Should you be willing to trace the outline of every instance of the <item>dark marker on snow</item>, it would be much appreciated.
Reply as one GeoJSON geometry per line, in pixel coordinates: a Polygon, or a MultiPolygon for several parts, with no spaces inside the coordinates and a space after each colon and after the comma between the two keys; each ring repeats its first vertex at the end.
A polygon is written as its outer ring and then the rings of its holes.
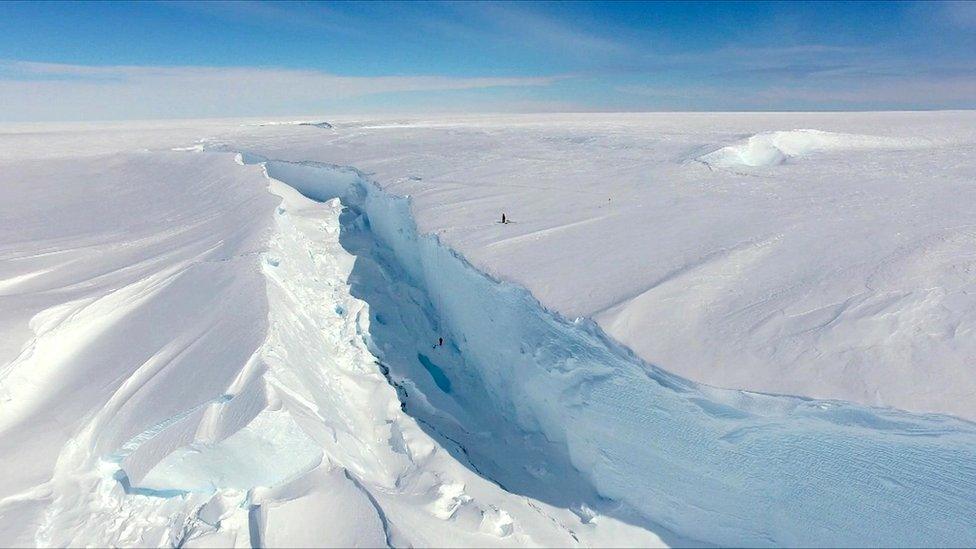
{"type": "Polygon", "coordinates": [[[506,216],[503,212],[502,214],[501,221],[502,224],[506,224],[507,223],[506,216]]]}

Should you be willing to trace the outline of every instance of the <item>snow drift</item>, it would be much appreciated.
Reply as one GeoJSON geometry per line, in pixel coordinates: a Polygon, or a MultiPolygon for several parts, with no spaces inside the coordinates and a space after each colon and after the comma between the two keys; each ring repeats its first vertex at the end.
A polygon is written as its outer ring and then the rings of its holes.
{"type": "Polygon", "coordinates": [[[700,161],[712,166],[724,168],[731,168],[739,166],[754,167],[767,167],[781,164],[790,158],[803,156],[815,153],[842,150],[859,150],[913,148],[924,146],[924,142],[917,140],[900,139],[863,135],[838,133],[809,129],[798,129],[789,131],[776,131],[757,134],[699,157],[700,161]]]}

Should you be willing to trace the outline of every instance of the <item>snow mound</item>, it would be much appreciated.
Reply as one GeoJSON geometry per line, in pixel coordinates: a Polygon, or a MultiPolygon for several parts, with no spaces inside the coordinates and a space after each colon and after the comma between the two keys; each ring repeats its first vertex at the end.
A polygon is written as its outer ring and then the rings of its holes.
{"type": "Polygon", "coordinates": [[[812,129],[794,129],[796,130],[766,132],[757,134],[699,157],[699,160],[711,166],[723,168],[745,167],[768,167],[782,164],[789,158],[805,156],[813,153],[844,150],[858,150],[916,148],[924,145],[921,141],[874,136],[828,132],[812,129]]]}
{"type": "Polygon", "coordinates": [[[326,121],[316,120],[299,120],[295,121],[279,121],[263,122],[257,125],[260,127],[273,126],[310,126],[325,129],[334,129],[334,125],[326,121]]]}

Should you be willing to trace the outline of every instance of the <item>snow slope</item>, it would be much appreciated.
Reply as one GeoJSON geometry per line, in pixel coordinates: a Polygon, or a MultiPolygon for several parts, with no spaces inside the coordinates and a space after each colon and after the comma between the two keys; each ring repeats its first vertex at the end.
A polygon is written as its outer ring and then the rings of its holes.
{"type": "MultiPolygon", "coordinates": [[[[699,387],[646,364],[608,340],[597,327],[587,322],[568,322],[546,311],[523,289],[489,279],[433,237],[417,235],[407,200],[398,199],[363,181],[353,187],[345,201],[368,216],[369,229],[393,254],[388,263],[405,271],[391,280],[411,280],[430,301],[430,312],[456,352],[449,352],[439,388],[476,416],[512,423],[518,432],[539,432],[548,440],[564,444],[573,468],[582,471],[602,497],[629,505],[666,528],[697,540],[724,545],[967,545],[976,534],[976,472],[971,465],[976,453],[976,425],[941,416],[922,416],[833,402],[805,400],[699,387]]],[[[284,180],[302,181],[298,188],[315,189],[316,172],[330,168],[271,164],[268,172],[284,180]]],[[[328,172],[317,177],[331,189],[335,180],[328,172]]],[[[454,435],[469,449],[477,446],[462,433],[454,435]]],[[[489,471],[476,456],[471,462],[479,470],[489,471]]]]}
{"type": "Polygon", "coordinates": [[[437,234],[481,270],[529,289],[546,307],[568,318],[589,317],[645,360],[690,379],[716,386],[824,398],[976,418],[976,375],[971,272],[976,252],[972,231],[972,204],[976,203],[976,115],[972,112],[926,113],[705,113],[546,115],[390,121],[334,121],[334,130],[239,132],[222,135],[212,143],[272,158],[356,166],[390,192],[411,195],[420,232],[437,234]],[[751,144],[757,149],[776,148],[781,164],[718,166],[705,161],[751,144]],[[518,223],[504,226],[495,223],[503,212],[518,223]]]}
{"type": "Polygon", "coordinates": [[[264,278],[253,267],[266,239],[260,232],[275,202],[262,190],[260,169],[241,169],[231,158],[160,152],[155,154],[123,153],[102,157],[5,162],[2,251],[3,368],[0,372],[0,459],[6,472],[0,483],[2,497],[29,493],[19,506],[4,498],[0,518],[8,544],[31,543],[44,524],[39,511],[58,502],[56,485],[79,483],[72,471],[89,465],[91,455],[108,455],[148,426],[199,405],[223,393],[265,335],[263,320],[267,313],[264,278]]]}
{"type": "MultiPolygon", "coordinates": [[[[586,501],[599,499],[595,491],[563,460],[549,465],[560,478],[577,479],[578,488],[557,491],[578,504],[576,509],[509,492],[471,467],[463,446],[433,429],[437,422],[472,430],[483,446],[493,433],[539,446],[503,461],[500,469],[524,484],[544,485],[523,470],[557,458],[537,435],[456,418],[438,409],[423,424],[403,411],[407,401],[418,407],[443,396],[417,358],[419,351],[443,361],[428,347],[435,332],[429,327],[387,336],[402,339],[397,355],[372,348],[371,305],[356,296],[354,268],[383,270],[375,259],[354,257],[341,242],[340,204],[313,202],[280,183],[268,180],[259,166],[243,167],[232,155],[158,151],[49,157],[40,162],[20,156],[4,160],[4,189],[15,199],[5,205],[3,317],[8,344],[0,377],[0,464],[6,472],[0,485],[0,540],[17,546],[134,546],[461,545],[470,546],[663,545],[644,518],[620,504],[600,518],[582,511],[586,501]]],[[[416,291],[408,286],[387,297],[390,313],[425,318],[416,291]]],[[[379,278],[367,280],[369,288],[379,288],[379,278]]]]}
{"type": "MultiPolygon", "coordinates": [[[[688,136],[633,128],[649,117],[554,117],[377,123],[329,121],[331,126],[188,123],[154,128],[86,129],[67,137],[62,128],[49,137],[55,147],[30,154],[45,139],[33,132],[3,134],[2,187],[11,199],[0,207],[0,466],[19,473],[0,480],[0,537],[13,545],[971,545],[976,541],[976,425],[946,416],[713,388],[668,373],[619,344],[647,355],[644,339],[678,346],[685,330],[708,334],[725,344],[716,353],[742,352],[733,336],[699,324],[725,295],[792,276],[798,290],[779,299],[817,302],[838,278],[805,279],[798,251],[782,252],[787,235],[704,257],[655,285],[666,293],[640,289],[644,275],[620,288],[612,283],[647,266],[651,252],[668,257],[666,232],[649,241],[664,249],[643,250],[631,237],[654,225],[638,211],[659,188],[627,188],[645,153],[665,141],[660,168],[702,179],[687,199],[698,204],[725,180],[725,206],[678,231],[709,240],[748,211],[755,185],[735,196],[742,179],[780,181],[761,169],[813,169],[821,154],[852,166],[877,154],[929,165],[966,146],[966,128],[951,127],[938,113],[914,121],[940,130],[910,146],[793,151],[782,165],[711,166],[703,157],[722,148],[702,145],[703,127],[783,123],[778,117],[658,119],[660,125],[688,125],[688,136]],[[592,206],[596,192],[582,174],[562,182],[557,159],[587,161],[570,150],[607,148],[618,165],[590,157],[594,168],[619,170],[601,190],[612,190],[610,203],[592,206]],[[477,216],[515,202],[514,225],[477,216]],[[607,254],[634,257],[621,265],[587,254],[602,243],[607,254]],[[596,321],[568,320],[563,307],[589,308],[596,321]],[[553,170],[549,185],[509,180],[553,170]],[[423,170],[456,168],[468,185],[423,170]]],[[[958,404],[943,376],[958,375],[953,389],[967,395],[967,371],[932,375],[919,364],[944,355],[966,366],[965,238],[927,247],[938,252],[875,266],[867,303],[854,302],[860,329],[850,341],[886,336],[897,357],[899,341],[919,357],[901,367],[917,373],[943,412],[958,404]],[[890,329],[891,318],[915,296],[869,308],[876,288],[937,282],[941,291],[914,308],[926,315],[925,304],[954,319],[956,332],[940,338],[918,329],[925,316],[895,317],[917,329],[890,329]]],[[[899,389],[897,376],[883,384],[848,364],[825,386],[860,378],[887,396],[899,389]]],[[[851,327],[846,308],[811,334],[828,347],[823,361],[844,347],[828,338],[835,326],[851,327]]],[[[963,192],[967,159],[946,166],[941,176],[963,192]]],[[[793,196],[793,224],[805,239],[819,237],[793,196]]],[[[850,115],[830,131],[851,133],[865,118],[921,115],[850,115]]],[[[788,382],[811,394],[823,389],[799,368],[788,382]]],[[[754,376],[783,369],[782,358],[742,367],[754,376]]],[[[864,230],[886,226],[882,218],[858,219],[864,230]]]]}

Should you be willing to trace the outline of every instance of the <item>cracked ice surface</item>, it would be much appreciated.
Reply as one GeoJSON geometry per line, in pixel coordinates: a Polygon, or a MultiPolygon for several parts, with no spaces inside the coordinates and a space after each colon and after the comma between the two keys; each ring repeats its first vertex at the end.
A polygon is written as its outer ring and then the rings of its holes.
{"type": "Polygon", "coordinates": [[[261,121],[7,131],[0,135],[6,201],[0,235],[0,466],[16,473],[0,479],[0,534],[13,545],[451,545],[876,544],[972,545],[974,534],[973,424],[941,416],[711,388],[668,374],[667,369],[717,384],[966,414],[973,381],[968,365],[966,178],[972,174],[971,127],[941,113],[905,114],[581,116],[268,124],[261,121]],[[839,246],[836,233],[872,235],[839,246]],[[890,216],[901,207],[913,208],[910,222],[890,216]],[[514,224],[495,224],[497,211],[507,211],[514,224]]]}

